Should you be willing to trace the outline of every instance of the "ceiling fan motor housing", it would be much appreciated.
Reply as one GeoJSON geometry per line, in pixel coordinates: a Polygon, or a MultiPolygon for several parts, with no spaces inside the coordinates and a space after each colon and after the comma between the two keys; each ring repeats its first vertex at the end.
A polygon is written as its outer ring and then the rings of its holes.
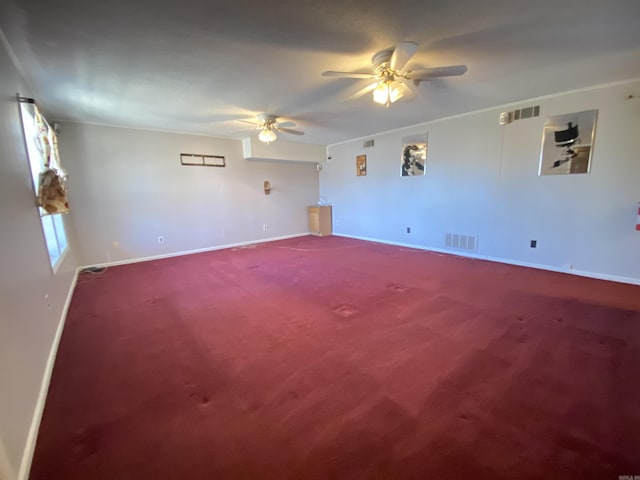
{"type": "Polygon", "coordinates": [[[386,49],[388,50],[383,50],[374,54],[371,61],[372,61],[374,72],[379,75],[383,75],[385,72],[389,71],[390,60],[392,55],[393,55],[394,49],[386,49]]]}
{"type": "Polygon", "coordinates": [[[260,127],[268,126],[272,126],[275,122],[277,120],[277,116],[269,114],[262,113],[262,114],[257,115],[257,117],[260,127]]]}

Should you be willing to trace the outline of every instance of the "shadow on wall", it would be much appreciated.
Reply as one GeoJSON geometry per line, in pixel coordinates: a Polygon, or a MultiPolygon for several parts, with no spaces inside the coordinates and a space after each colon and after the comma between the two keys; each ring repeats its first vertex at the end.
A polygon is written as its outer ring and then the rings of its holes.
{"type": "Polygon", "coordinates": [[[10,466],[3,439],[0,437],[0,480],[7,480],[17,477],[10,471],[10,466]]]}

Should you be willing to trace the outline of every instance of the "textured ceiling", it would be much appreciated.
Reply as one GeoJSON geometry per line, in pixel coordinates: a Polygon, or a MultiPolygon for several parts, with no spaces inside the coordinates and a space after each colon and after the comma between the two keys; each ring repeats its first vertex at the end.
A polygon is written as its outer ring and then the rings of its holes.
{"type": "Polygon", "coordinates": [[[333,143],[460,113],[528,98],[618,80],[640,77],[640,0],[537,0],[359,1],[324,0],[315,2],[281,0],[277,2],[189,0],[178,1],[156,0],[59,0],[55,2],[31,0],[0,0],[0,26],[23,68],[38,101],[51,118],[239,138],[256,132],[244,129],[238,121],[262,112],[277,114],[306,131],[305,137],[286,137],[294,141],[333,143]],[[343,99],[368,84],[363,80],[321,77],[323,70],[369,70],[372,54],[406,39],[421,45],[411,64],[423,67],[466,64],[469,70],[465,76],[422,83],[415,100],[398,102],[387,109],[372,102],[369,95],[348,102],[343,99]]]}

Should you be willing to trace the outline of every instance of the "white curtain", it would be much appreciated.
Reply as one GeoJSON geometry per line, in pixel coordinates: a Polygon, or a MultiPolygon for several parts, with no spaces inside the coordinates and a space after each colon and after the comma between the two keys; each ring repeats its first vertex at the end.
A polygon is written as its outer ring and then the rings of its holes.
{"type": "Polygon", "coordinates": [[[40,168],[36,190],[38,206],[42,208],[41,213],[45,215],[49,214],[68,213],[69,209],[65,184],[67,176],[60,163],[58,148],[57,136],[54,130],[46,120],[35,103],[23,103],[23,107],[33,109],[29,117],[33,118],[33,128],[25,128],[25,136],[33,135],[31,140],[36,147],[40,158],[40,168]]]}

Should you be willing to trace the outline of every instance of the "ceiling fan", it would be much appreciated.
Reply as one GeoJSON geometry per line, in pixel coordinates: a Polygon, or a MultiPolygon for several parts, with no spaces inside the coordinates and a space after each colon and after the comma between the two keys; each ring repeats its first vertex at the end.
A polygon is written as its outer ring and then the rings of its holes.
{"type": "Polygon", "coordinates": [[[388,106],[406,95],[413,97],[413,93],[406,84],[407,79],[417,86],[423,81],[437,78],[463,75],[467,70],[466,65],[458,65],[430,68],[406,69],[407,62],[411,59],[418,49],[418,45],[413,42],[400,42],[393,48],[383,50],[374,54],[372,58],[372,73],[325,71],[321,75],[332,77],[342,77],[373,80],[375,81],[349,97],[356,98],[373,91],[373,100],[377,103],[388,106]]]}
{"type": "Polygon", "coordinates": [[[295,126],[295,123],[290,121],[281,122],[277,122],[278,117],[275,115],[262,113],[257,115],[255,121],[240,120],[241,122],[253,125],[260,131],[258,135],[259,140],[268,144],[277,140],[277,136],[276,132],[295,135],[305,135],[302,131],[289,128],[295,126]]]}

